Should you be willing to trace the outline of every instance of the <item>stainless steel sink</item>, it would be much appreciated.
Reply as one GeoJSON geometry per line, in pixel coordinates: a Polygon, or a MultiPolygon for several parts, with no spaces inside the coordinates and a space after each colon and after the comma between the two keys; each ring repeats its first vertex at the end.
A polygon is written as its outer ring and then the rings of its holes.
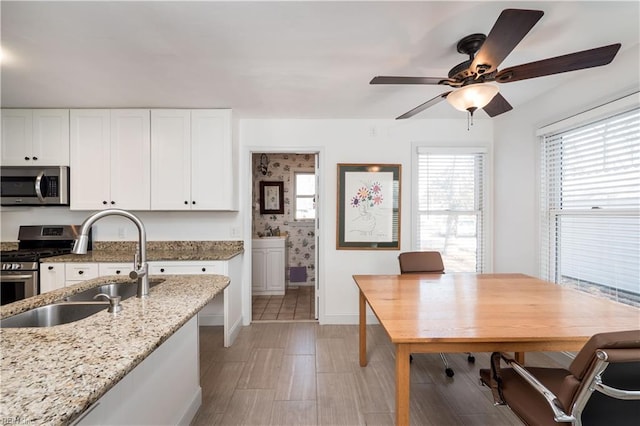
{"type": "MultiPolygon", "coordinates": [[[[96,295],[103,293],[113,297],[120,296],[122,300],[135,296],[137,291],[137,282],[131,281],[132,282],[114,283],[107,283],[84,291],[65,298],[65,301],[71,301],[75,302],[86,301],[92,301],[96,295]]],[[[164,279],[149,279],[149,287],[151,288],[165,281],[164,279]]]]}
{"type": "Polygon", "coordinates": [[[69,323],[83,319],[103,310],[106,312],[110,304],[101,302],[75,303],[61,302],[43,306],[0,320],[0,327],[4,328],[27,327],[49,327],[69,323]]]}

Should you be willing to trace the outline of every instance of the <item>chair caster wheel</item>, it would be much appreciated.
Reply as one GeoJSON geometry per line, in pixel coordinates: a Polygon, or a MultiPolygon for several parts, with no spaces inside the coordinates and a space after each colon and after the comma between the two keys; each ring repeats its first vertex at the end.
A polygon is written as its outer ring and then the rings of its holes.
{"type": "Polygon", "coordinates": [[[475,363],[475,357],[473,355],[469,355],[468,358],[468,362],[471,363],[475,363]]]}
{"type": "Polygon", "coordinates": [[[451,368],[447,368],[445,371],[445,372],[448,377],[452,377],[454,376],[454,372],[451,368]]]}

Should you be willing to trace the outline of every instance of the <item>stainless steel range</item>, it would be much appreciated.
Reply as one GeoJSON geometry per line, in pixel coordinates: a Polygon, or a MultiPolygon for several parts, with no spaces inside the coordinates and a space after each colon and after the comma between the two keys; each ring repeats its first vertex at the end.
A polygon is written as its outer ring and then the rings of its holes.
{"type": "MultiPolygon", "coordinates": [[[[4,305],[36,295],[40,293],[39,270],[40,259],[63,254],[70,253],[74,242],[80,229],[80,225],[39,225],[35,226],[21,226],[18,233],[19,245],[17,250],[2,252],[0,256],[1,265],[0,278],[0,304],[4,305]]],[[[91,249],[91,235],[90,233],[88,248],[91,249]]]]}

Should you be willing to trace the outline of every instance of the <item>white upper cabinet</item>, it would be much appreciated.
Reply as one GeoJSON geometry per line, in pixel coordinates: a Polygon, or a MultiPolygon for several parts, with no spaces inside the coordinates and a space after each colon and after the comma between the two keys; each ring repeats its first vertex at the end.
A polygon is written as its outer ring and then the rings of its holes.
{"type": "Polygon", "coordinates": [[[71,124],[70,151],[71,175],[71,210],[96,210],[108,208],[119,208],[133,210],[150,210],[150,111],[146,109],[82,109],[71,110],[70,119],[71,124]]]}
{"type": "Polygon", "coordinates": [[[152,154],[151,183],[152,192],[151,203],[152,210],[237,210],[231,132],[231,109],[203,109],[199,110],[152,110],[151,150],[152,154]]]}
{"type": "Polygon", "coordinates": [[[152,154],[151,177],[151,206],[152,210],[191,210],[191,112],[187,110],[163,109],[151,111],[151,150],[152,154]]]}
{"type": "Polygon", "coordinates": [[[1,145],[2,157],[1,164],[7,166],[37,165],[46,166],[69,166],[69,109],[2,109],[2,134],[1,145]]]}

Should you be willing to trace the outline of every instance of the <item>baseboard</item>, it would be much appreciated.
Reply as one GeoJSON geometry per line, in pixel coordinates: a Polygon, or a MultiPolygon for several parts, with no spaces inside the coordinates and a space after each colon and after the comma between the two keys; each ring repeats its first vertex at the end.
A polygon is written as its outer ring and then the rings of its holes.
{"type": "Polygon", "coordinates": [[[242,325],[242,317],[239,317],[237,321],[232,325],[229,327],[228,334],[228,342],[227,340],[227,336],[225,336],[224,346],[227,347],[231,346],[237,337],[240,332],[242,325]]]}
{"type": "Polygon", "coordinates": [[[185,413],[180,420],[178,424],[179,425],[189,426],[196,415],[199,409],[202,404],[202,387],[198,386],[197,390],[192,399],[191,403],[189,404],[185,413]]]}
{"type": "Polygon", "coordinates": [[[201,312],[198,315],[198,326],[220,326],[224,325],[224,314],[208,314],[201,312]]]}

